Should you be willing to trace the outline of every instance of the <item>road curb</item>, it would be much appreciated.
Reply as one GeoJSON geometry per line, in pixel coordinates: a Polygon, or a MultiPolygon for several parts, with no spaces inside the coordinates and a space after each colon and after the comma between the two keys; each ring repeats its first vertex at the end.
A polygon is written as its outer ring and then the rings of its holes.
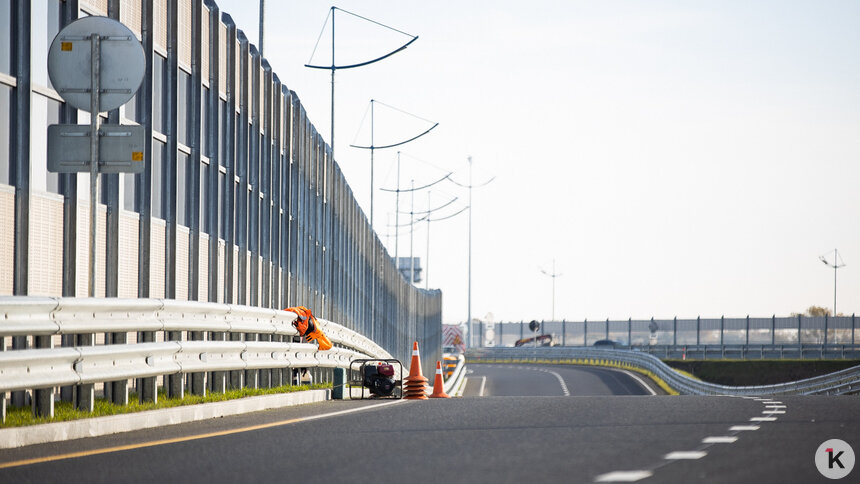
{"type": "Polygon", "coordinates": [[[30,445],[92,437],[216,418],[265,410],[325,401],[331,399],[331,389],[321,389],[290,393],[249,397],[227,401],[177,407],[63,422],[0,429],[0,449],[14,448],[30,445]]]}

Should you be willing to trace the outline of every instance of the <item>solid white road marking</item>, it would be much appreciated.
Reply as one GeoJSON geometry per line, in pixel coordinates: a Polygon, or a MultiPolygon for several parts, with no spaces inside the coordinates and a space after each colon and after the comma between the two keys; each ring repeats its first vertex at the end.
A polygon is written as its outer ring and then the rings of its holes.
{"type": "Polygon", "coordinates": [[[595,478],[595,482],[635,482],[652,476],[654,472],[648,471],[616,471],[600,475],[595,478]]]}
{"type": "Polygon", "coordinates": [[[702,443],[706,444],[729,443],[733,443],[737,441],[739,437],[733,436],[711,436],[703,439],[702,443]]]}
{"type": "Polygon", "coordinates": [[[737,425],[729,428],[730,431],[752,431],[759,430],[761,426],[753,425],[737,425]]]}
{"type": "Polygon", "coordinates": [[[707,455],[707,451],[676,451],[665,455],[663,459],[670,460],[693,460],[702,458],[707,455]]]}
{"type": "Polygon", "coordinates": [[[484,396],[485,386],[487,379],[487,377],[486,376],[482,376],[482,382],[480,387],[479,396],[479,397],[483,397],[484,396]]]}
{"type": "Polygon", "coordinates": [[[622,372],[639,382],[639,384],[647,390],[652,396],[656,396],[657,394],[651,387],[646,384],[643,380],[633,373],[627,370],[622,370],[622,372]]]}
{"type": "Polygon", "coordinates": [[[764,422],[775,421],[778,419],[775,417],[754,417],[750,419],[750,421],[757,422],[764,422]]]}
{"type": "Polygon", "coordinates": [[[786,405],[766,405],[765,408],[772,409],[783,409],[787,408],[786,405]]]}
{"type": "Polygon", "coordinates": [[[786,413],[785,410],[766,410],[761,413],[765,414],[784,414],[786,413]]]}

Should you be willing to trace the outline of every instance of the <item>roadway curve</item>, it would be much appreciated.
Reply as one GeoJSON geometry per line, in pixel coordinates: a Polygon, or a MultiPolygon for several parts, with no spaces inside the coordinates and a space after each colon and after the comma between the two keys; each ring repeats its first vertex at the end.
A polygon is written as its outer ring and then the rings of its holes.
{"type": "Polygon", "coordinates": [[[649,384],[640,376],[627,371],[595,367],[564,365],[543,365],[471,364],[467,367],[469,372],[464,396],[595,396],[622,395],[652,395],[660,390],[653,383],[649,384]]]}
{"type": "MultiPolygon", "coordinates": [[[[819,444],[834,437],[847,441],[860,451],[860,415],[853,397],[786,397],[779,400],[724,397],[608,396],[550,396],[465,398],[448,400],[381,402],[355,401],[323,403],[98,438],[0,451],[0,482],[18,483],[77,482],[133,483],[304,482],[592,482],[608,476],[639,476],[647,482],[743,482],[772,483],[825,481],[814,467],[813,455],[819,444]],[[73,452],[82,453],[61,459],[22,465],[24,459],[61,455],[73,452]],[[310,421],[302,418],[339,411],[350,411],[310,421]],[[612,474],[619,471],[636,471],[640,474],[612,474]],[[170,442],[152,445],[158,439],[170,442]]],[[[535,375],[552,387],[552,375],[535,375]]],[[[568,378],[569,393],[581,394],[568,378]]],[[[845,482],[851,482],[860,470],[855,469],[845,482]]]]}

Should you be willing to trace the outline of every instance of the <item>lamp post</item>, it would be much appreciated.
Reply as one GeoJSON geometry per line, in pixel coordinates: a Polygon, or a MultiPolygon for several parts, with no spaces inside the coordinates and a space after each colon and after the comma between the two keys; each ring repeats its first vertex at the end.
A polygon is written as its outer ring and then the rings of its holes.
{"type": "Polygon", "coordinates": [[[833,316],[836,316],[837,312],[836,310],[837,294],[837,270],[842,267],[846,265],[839,255],[838,253],[838,249],[834,249],[833,254],[833,263],[828,262],[826,257],[830,252],[819,257],[820,260],[826,265],[834,268],[834,295],[833,312],[833,316]]]}
{"type": "Polygon", "coordinates": [[[464,185],[448,179],[453,183],[461,187],[468,188],[469,194],[469,201],[468,205],[469,209],[468,226],[468,271],[467,310],[467,327],[469,335],[469,342],[471,342],[473,337],[471,311],[472,264],[472,189],[486,186],[496,178],[494,177],[479,185],[473,185],[472,178],[472,157],[468,156],[469,170],[469,185],[464,185]]]}
{"type": "Polygon", "coordinates": [[[542,273],[552,278],[552,302],[551,321],[555,321],[555,313],[554,315],[555,308],[555,282],[556,278],[562,275],[561,273],[556,273],[555,268],[555,259],[553,259],[552,266],[552,272],[548,272],[542,268],[541,271],[542,273]]]}

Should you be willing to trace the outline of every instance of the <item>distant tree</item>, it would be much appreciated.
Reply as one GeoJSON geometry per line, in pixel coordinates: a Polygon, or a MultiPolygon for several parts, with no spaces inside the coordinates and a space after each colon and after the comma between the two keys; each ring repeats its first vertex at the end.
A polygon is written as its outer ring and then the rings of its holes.
{"type": "Polygon", "coordinates": [[[832,314],[831,310],[827,308],[813,305],[806,309],[806,315],[812,317],[816,317],[831,316],[832,314]]]}
{"type": "MultiPolygon", "coordinates": [[[[832,311],[828,308],[812,305],[803,313],[797,313],[795,312],[791,313],[791,316],[802,316],[815,317],[832,316],[832,311]]],[[[839,313],[835,316],[844,316],[844,313],[839,313]]]]}

